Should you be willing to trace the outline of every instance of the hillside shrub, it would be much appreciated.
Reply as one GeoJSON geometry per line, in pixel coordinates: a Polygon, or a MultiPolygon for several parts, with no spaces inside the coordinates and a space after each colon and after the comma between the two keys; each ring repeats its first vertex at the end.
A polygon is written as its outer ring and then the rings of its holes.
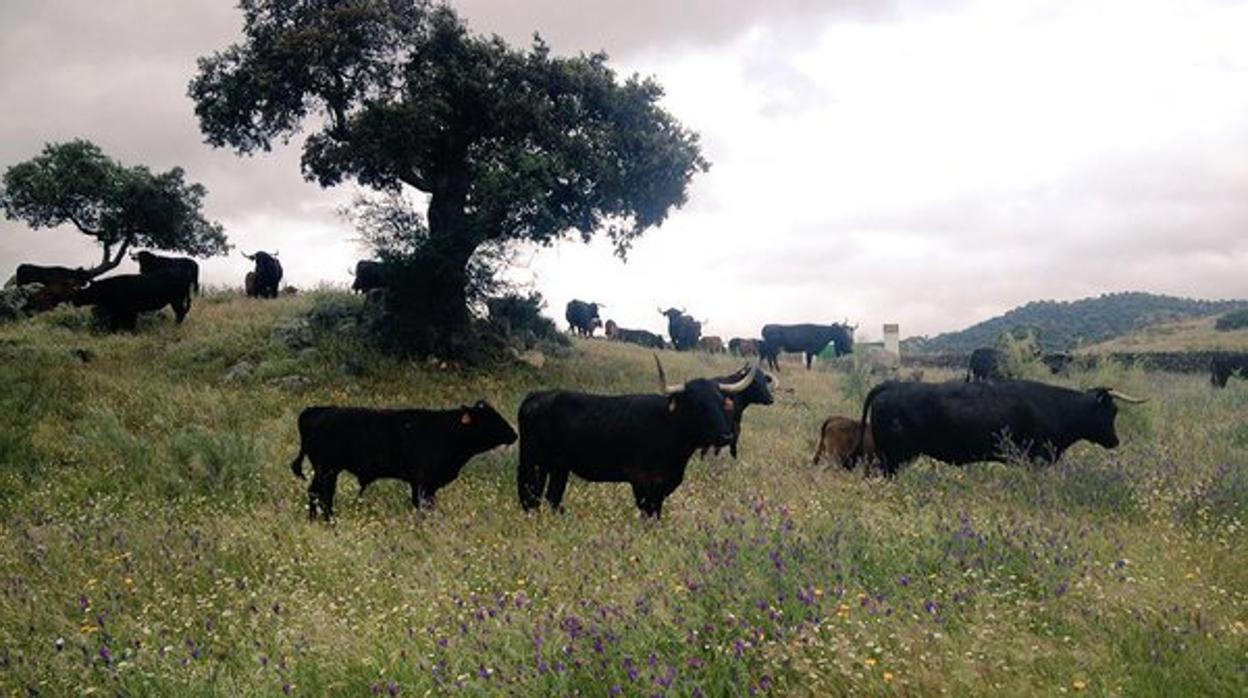
{"type": "Polygon", "coordinates": [[[526,295],[511,293],[486,300],[489,324],[495,331],[500,333],[512,344],[525,349],[536,348],[542,345],[551,345],[558,348],[565,348],[571,346],[568,338],[560,332],[554,322],[541,314],[541,310],[548,305],[540,293],[535,291],[526,295]]]}
{"type": "Polygon", "coordinates": [[[1215,328],[1220,331],[1230,331],[1244,329],[1248,328],[1248,308],[1227,313],[1219,317],[1215,323],[1215,328]]]}
{"type": "Polygon", "coordinates": [[[1046,380],[1050,375],[1050,370],[1042,363],[1040,349],[1034,333],[1028,332],[1020,336],[1004,333],[998,339],[996,344],[1000,354],[1000,369],[1003,374],[1015,379],[1046,380]]]}

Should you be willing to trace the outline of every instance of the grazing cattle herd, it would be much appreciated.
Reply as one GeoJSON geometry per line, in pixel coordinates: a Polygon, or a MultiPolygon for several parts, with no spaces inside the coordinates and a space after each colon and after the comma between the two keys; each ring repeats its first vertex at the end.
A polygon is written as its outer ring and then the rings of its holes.
{"type": "MultiPolygon", "coordinates": [[[[379,478],[407,481],[414,507],[432,506],[436,492],[454,480],[471,457],[519,441],[517,480],[519,503],[524,510],[537,509],[542,498],[559,511],[570,474],[591,482],[628,482],[642,515],[658,518],[667,497],[681,485],[690,456],[727,449],[737,459],[744,413],[750,405],[773,405],[775,378],[762,370],[762,363],[779,372],[779,353],[802,353],[808,371],[814,358],[830,348],[834,357],[854,352],[853,327],[846,322],[831,324],[764,325],[759,339],[701,336],[703,322],[673,306],[658,312],[667,319],[669,340],[647,330],[623,328],[598,314],[605,304],[572,299],[564,313],[571,333],[590,338],[602,327],[608,340],[650,348],[733,354],[750,360],[734,374],[668,384],[658,354],[654,355],[661,391],[652,394],[604,395],[565,390],[531,392],[519,406],[518,432],[486,401],[449,410],[379,409],[333,406],[308,407],[298,415],[299,451],[289,467],[300,478],[305,457],[315,471],[308,489],[308,516],[331,519],[338,473],[355,474],[362,490],[379,478]]],[[[821,423],[812,464],[837,464],[847,469],[876,467],[888,478],[919,455],[956,465],[980,461],[1055,462],[1071,445],[1084,440],[1112,450],[1120,443],[1115,426],[1118,405],[1145,402],[1107,386],[1081,391],[1012,377],[1002,351],[983,347],[970,354],[965,380],[928,384],[919,370],[875,386],[866,394],[859,419],[833,415],[821,423]]],[[[95,279],[89,270],[21,264],[11,284],[33,287],[32,302],[44,310],[63,302],[92,307],[109,330],[135,330],[138,314],[170,307],[181,324],[200,288],[197,262],[141,251],[131,256],[141,272],[95,279]]],[[[247,296],[276,298],[283,273],[277,254],[260,251],[245,257],[255,263],[244,282],[247,296]]],[[[1232,376],[1248,376],[1248,355],[1214,355],[1210,367],[1212,385],[1224,388],[1232,376]]],[[[356,264],[352,291],[365,292],[388,285],[385,263],[363,259],[356,264]]],[[[1072,362],[1070,353],[1034,354],[1055,375],[1072,362]]]]}

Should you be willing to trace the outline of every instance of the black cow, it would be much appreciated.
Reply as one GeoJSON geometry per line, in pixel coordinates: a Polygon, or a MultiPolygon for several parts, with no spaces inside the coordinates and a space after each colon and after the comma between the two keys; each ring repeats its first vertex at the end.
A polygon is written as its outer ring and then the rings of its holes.
{"type": "Polygon", "coordinates": [[[968,369],[965,382],[1001,380],[1007,378],[1002,369],[1002,359],[1001,352],[994,348],[977,348],[971,353],[968,364],[968,369]]]}
{"type": "Polygon", "coordinates": [[[82,287],[91,281],[92,277],[90,272],[81,268],[71,268],[56,266],[41,266],[30,264],[21,264],[17,267],[14,282],[17,287],[37,283],[47,285],[68,283],[75,287],[82,287]]]}
{"type": "Polygon", "coordinates": [[[131,255],[131,259],[139,264],[140,274],[150,274],[162,271],[167,271],[184,275],[188,279],[195,294],[199,294],[199,268],[197,262],[189,258],[159,256],[147,251],[142,251],[131,255]]]}
{"type": "Polygon", "coordinates": [[[595,330],[603,325],[598,313],[599,307],[607,307],[603,304],[586,302],[574,299],[568,302],[565,312],[565,318],[569,324],[572,331],[577,334],[586,337],[592,336],[595,330]]]}
{"type": "Polygon", "coordinates": [[[1086,439],[1111,450],[1120,443],[1113,424],[1118,409],[1115,401],[1144,402],[1108,388],[1098,388],[1082,392],[1031,381],[1007,380],[995,382],[954,382],[944,383],[886,382],[870,390],[864,402],[861,422],[870,422],[877,457],[888,477],[895,474],[899,466],[923,454],[948,463],[959,464],[980,461],[1005,461],[1016,454],[1030,460],[1055,461],[1075,442],[1086,439]]]}
{"type": "Polygon", "coordinates": [[[853,328],[845,324],[834,324],[828,325],[806,324],[789,325],[767,324],[762,329],[763,343],[761,349],[770,367],[779,372],[778,356],[780,352],[804,353],[807,370],[811,368],[813,358],[824,350],[830,343],[834,344],[835,356],[853,353],[853,328]]]}
{"type": "Polygon", "coordinates": [[[73,295],[74,306],[93,305],[112,331],[135,329],[138,313],[159,310],[167,305],[171,307],[178,323],[182,322],[191,307],[190,282],[184,274],[165,271],[151,274],[121,275],[96,280],[73,295]]]}
{"type": "Polygon", "coordinates": [[[1233,375],[1248,377],[1248,354],[1240,353],[1236,354],[1215,354],[1211,360],[1211,385],[1221,388],[1225,387],[1229,378],[1233,375]]]}
{"type": "Polygon", "coordinates": [[[251,255],[243,254],[244,257],[255,262],[254,275],[250,283],[245,283],[245,289],[248,296],[266,298],[277,298],[279,291],[280,282],[283,276],[283,270],[276,252],[271,254],[261,251],[251,255]]]}
{"type": "Polygon", "coordinates": [[[691,351],[697,349],[701,333],[702,323],[685,313],[683,309],[670,308],[666,310],[658,309],[659,313],[667,317],[669,325],[668,332],[673,345],[677,351],[691,351]]]}
{"type": "Polygon", "coordinates": [[[355,268],[354,281],[351,287],[352,291],[364,293],[375,288],[383,288],[388,285],[386,267],[384,262],[372,260],[359,260],[355,268]]]}
{"type": "MultiPolygon", "coordinates": [[[[775,379],[762,371],[755,371],[753,381],[742,391],[733,398],[734,408],[731,413],[733,436],[728,445],[732,458],[736,459],[738,454],[737,446],[741,432],[741,424],[745,409],[752,404],[771,405],[775,401],[770,388],[775,379]]],[[[751,371],[752,366],[748,364],[735,373],[711,379],[721,384],[733,384],[740,380],[751,371]]],[[[708,450],[713,448],[715,456],[719,454],[722,446],[716,445],[712,447],[704,447],[700,455],[705,456],[708,450]]]]}
{"type": "Polygon", "coordinates": [[[665,394],[606,396],[559,390],[537,392],[527,395],[519,410],[520,454],[517,478],[520,503],[525,510],[537,509],[543,494],[552,507],[559,511],[570,472],[592,482],[629,482],[632,487],[636,504],[644,515],[659,518],[664,499],[681,484],[689,457],[700,447],[731,444],[733,434],[730,413],[733,409],[733,399],[755,380],[756,367],[735,384],[723,385],[712,379],[695,379],[677,386],[668,386],[655,356],[665,394]]]}
{"type": "Polygon", "coordinates": [[[518,436],[504,418],[486,402],[478,401],[475,405],[446,410],[404,409],[379,409],[323,406],[306,408],[299,415],[300,450],[290,466],[293,473],[303,480],[302,462],[305,454],[315,470],[308,491],[308,518],[316,518],[318,505],[325,520],[330,520],[338,474],[343,471],[356,475],[362,490],[375,480],[385,478],[401,479],[410,485],[412,504],[418,508],[433,505],[437,490],[454,481],[469,458],[502,445],[514,443],[518,436]]]}

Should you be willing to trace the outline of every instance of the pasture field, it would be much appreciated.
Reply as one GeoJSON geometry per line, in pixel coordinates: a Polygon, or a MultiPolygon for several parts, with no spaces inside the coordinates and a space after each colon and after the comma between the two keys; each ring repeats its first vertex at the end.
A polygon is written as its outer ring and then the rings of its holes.
{"type": "MultiPolygon", "coordinates": [[[[385,358],[329,330],[314,329],[316,349],[295,351],[272,339],[272,324],[322,305],[356,303],[342,293],[320,292],[270,302],[213,294],[198,300],[183,327],[164,317],[144,321],[136,335],[91,335],[83,312],[66,308],[0,330],[0,684],[6,695],[498,695],[1017,695],[1230,696],[1248,693],[1248,382],[1211,391],[1206,377],[1151,374],[1112,365],[1062,380],[1076,386],[1110,384],[1152,400],[1119,413],[1120,448],[1110,452],[1082,443],[1054,468],[984,464],[959,469],[922,460],[889,481],[810,466],[819,424],[829,414],[855,415],[872,380],[862,373],[784,368],[774,407],[752,407],[746,416],[740,458],[695,458],[657,523],[639,520],[627,486],[571,482],[563,514],[521,514],[515,494],[516,447],[474,459],[424,516],[412,511],[405,485],[383,480],[360,497],[344,474],[333,525],[307,521],[305,486],[287,467],[297,448],[295,416],[307,404],[450,406],[486,398],[512,421],[526,391],[558,386],[605,392],[654,391],[657,379],[649,351],[597,341],[578,341],[572,357],[490,372],[385,358]],[[230,372],[245,359],[254,370],[230,372]]],[[[732,358],[661,353],[671,380],[728,372],[739,365],[732,358]]]]}

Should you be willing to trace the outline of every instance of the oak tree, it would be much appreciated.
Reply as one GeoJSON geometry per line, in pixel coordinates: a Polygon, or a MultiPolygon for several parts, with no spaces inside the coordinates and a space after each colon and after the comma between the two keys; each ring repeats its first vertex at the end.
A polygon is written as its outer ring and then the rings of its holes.
{"type": "Polygon", "coordinates": [[[473,34],[452,8],[422,0],[241,0],[244,40],[203,59],[189,89],[207,143],[246,154],[265,151],[290,139],[306,126],[313,130],[303,143],[302,168],[305,177],[329,188],[350,179],[390,194],[409,187],[427,195],[427,230],[397,293],[405,297],[405,323],[429,326],[444,340],[468,326],[466,288],[473,255],[486,244],[525,241],[547,244],[573,233],[586,240],[604,233],[623,257],[638,236],[663,222],[671,209],[684,204],[692,175],[707,168],[696,137],[658,104],[664,92],[652,78],[618,78],[602,53],[558,58],[536,35],[531,46],[517,50],[498,37],[473,34]]]}
{"type": "Polygon", "coordinates": [[[143,247],[183,253],[198,257],[227,253],[229,247],[222,225],[206,220],[201,211],[206,189],[198,183],[186,183],[183,169],[176,167],[162,174],[143,166],[125,166],[104,154],[96,144],[80,138],[66,143],[47,143],[39,156],[7,168],[0,191],[0,207],[9,219],[23,221],[35,229],[72,225],[78,231],[95,239],[102,248],[102,262],[86,270],[92,278],[117,267],[130,247],[143,247]]]}

